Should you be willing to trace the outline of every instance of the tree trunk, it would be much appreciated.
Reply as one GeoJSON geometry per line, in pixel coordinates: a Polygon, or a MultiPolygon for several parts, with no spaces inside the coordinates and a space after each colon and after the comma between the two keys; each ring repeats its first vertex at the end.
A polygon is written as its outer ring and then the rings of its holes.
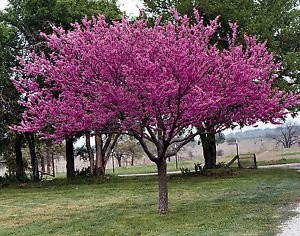
{"type": "Polygon", "coordinates": [[[46,159],[47,173],[50,174],[51,174],[51,169],[50,169],[52,165],[51,160],[52,162],[51,158],[50,151],[48,148],[46,151],[46,159]]]}
{"type": "Polygon", "coordinates": [[[122,167],[122,162],[121,164],[122,158],[122,156],[117,154],[116,157],[118,163],[118,167],[122,167]]]}
{"type": "Polygon", "coordinates": [[[131,158],[131,166],[134,166],[134,155],[132,155],[131,158]]]}
{"type": "Polygon", "coordinates": [[[28,143],[31,159],[32,173],[32,177],[34,181],[39,181],[38,163],[38,161],[36,151],[35,142],[35,138],[33,133],[27,133],[26,136],[28,143]]]}
{"type": "Polygon", "coordinates": [[[167,214],[168,210],[168,195],[167,176],[167,164],[165,159],[163,159],[158,162],[157,161],[158,175],[158,181],[159,193],[159,197],[158,210],[159,214],[167,214]]]}
{"type": "Polygon", "coordinates": [[[104,154],[102,151],[103,144],[102,135],[100,134],[95,134],[95,138],[96,152],[96,175],[99,176],[103,176],[105,175],[104,154]]]}
{"type": "Polygon", "coordinates": [[[215,135],[214,133],[210,133],[208,134],[201,134],[200,137],[203,149],[203,154],[205,162],[205,167],[209,169],[215,168],[216,166],[216,148],[215,135]]]}
{"type": "Polygon", "coordinates": [[[14,148],[16,157],[16,177],[19,181],[23,181],[25,177],[24,166],[22,155],[22,135],[18,134],[17,133],[16,139],[14,144],[14,148]]]}
{"type": "Polygon", "coordinates": [[[73,136],[72,138],[67,138],[66,141],[66,157],[67,165],[66,163],[67,174],[67,178],[70,178],[74,176],[75,174],[74,156],[74,148],[73,146],[74,140],[73,136]]]}
{"type": "Polygon", "coordinates": [[[42,172],[45,172],[45,159],[44,155],[40,153],[41,164],[41,168],[42,172]]]}
{"type": "Polygon", "coordinates": [[[93,151],[91,147],[90,136],[91,138],[90,133],[87,133],[86,136],[86,145],[89,158],[90,165],[90,169],[92,176],[94,173],[94,167],[95,169],[94,162],[94,155],[93,151]]]}

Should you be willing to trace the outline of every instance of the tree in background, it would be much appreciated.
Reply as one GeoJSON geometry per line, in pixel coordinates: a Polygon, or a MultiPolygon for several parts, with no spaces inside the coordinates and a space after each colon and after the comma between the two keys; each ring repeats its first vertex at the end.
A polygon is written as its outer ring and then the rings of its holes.
{"type": "Polygon", "coordinates": [[[96,156],[95,170],[95,172],[97,176],[104,176],[105,174],[106,166],[109,159],[120,135],[116,130],[115,133],[109,133],[105,132],[101,133],[102,132],[96,132],[95,135],[96,156]]]}
{"type": "Polygon", "coordinates": [[[300,131],[299,126],[294,125],[296,124],[289,123],[285,123],[284,125],[276,129],[279,131],[280,131],[280,136],[278,136],[274,138],[277,142],[277,144],[281,144],[284,148],[290,148],[295,144],[300,142],[300,131]]]}
{"type": "MultiPolygon", "coordinates": [[[[282,62],[278,72],[278,78],[273,84],[285,89],[299,92],[300,78],[299,70],[300,58],[300,41],[296,39],[300,38],[300,5],[299,0],[281,0],[275,1],[263,0],[259,1],[251,0],[247,1],[241,0],[234,1],[230,0],[218,0],[214,1],[202,0],[196,0],[192,1],[186,0],[169,0],[165,1],[159,0],[145,0],[146,11],[155,16],[162,15],[162,20],[166,21],[172,17],[171,9],[175,8],[182,14],[187,14],[192,22],[195,21],[193,14],[194,9],[197,9],[207,23],[211,20],[215,19],[215,17],[220,16],[219,20],[221,24],[216,33],[211,40],[213,42],[218,42],[218,47],[223,48],[228,48],[229,44],[226,34],[230,28],[229,21],[237,21],[239,25],[237,36],[237,40],[242,42],[244,33],[257,35],[258,40],[263,41],[268,40],[266,45],[274,54],[274,59],[278,62],[282,62]]],[[[206,167],[211,168],[216,165],[216,146],[215,137],[216,127],[219,121],[213,122],[209,121],[199,128],[205,131],[201,136],[201,138],[206,167]]],[[[233,122],[231,128],[236,127],[233,122]]],[[[214,115],[212,119],[218,118],[214,115]]]]}
{"type": "Polygon", "coordinates": [[[110,22],[114,19],[120,19],[121,11],[119,10],[115,0],[97,0],[93,1],[85,0],[15,0],[8,0],[8,7],[2,13],[2,19],[18,29],[29,47],[39,48],[40,43],[44,41],[40,34],[42,32],[50,34],[54,25],[62,27],[66,29],[70,29],[70,23],[81,20],[85,16],[89,17],[96,16],[100,14],[106,15],[108,21],[110,22]]]}
{"type": "Polygon", "coordinates": [[[76,149],[76,154],[82,156],[84,159],[86,154],[88,158],[90,163],[90,174],[92,175],[103,176],[105,175],[106,167],[107,164],[109,159],[112,154],[113,150],[117,144],[118,139],[120,135],[116,130],[116,133],[112,133],[88,132],[85,134],[86,142],[85,146],[76,149]],[[95,142],[95,146],[91,147],[91,136],[94,136],[95,142]],[[96,156],[96,160],[94,160],[94,156],[96,156]]]}
{"type": "Polygon", "coordinates": [[[233,137],[229,137],[231,138],[226,138],[226,141],[228,145],[235,145],[237,141],[237,139],[233,137]]]}
{"type": "Polygon", "coordinates": [[[13,172],[15,174],[18,180],[22,181],[25,177],[24,166],[24,162],[22,154],[22,146],[25,140],[24,135],[19,133],[10,131],[8,126],[16,122],[20,122],[20,115],[23,110],[17,101],[19,97],[17,91],[8,78],[9,76],[9,68],[16,65],[16,58],[19,54],[20,43],[17,38],[18,34],[17,30],[11,27],[6,22],[0,22],[0,152],[10,164],[10,168],[16,170],[13,172]]]}
{"type": "Polygon", "coordinates": [[[195,11],[195,24],[190,24],[189,18],[181,16],[174,10],[174,19],[161,26],[159,18],[153,27],[149,29],[145,20],[139,20],[131,24],[125,19],[112,25],[106,24],[104,16],[83,21],[83,25],[73,24],[74,30],[66,32],[61,28],[54,28],[54,34],[44,36],[52,53],[47,58],[45,54],[32,53],[21,60],[21,67],[15,71],[16,75],[13,81],[17,89],[27,98],[22,104],[28,109],[23,113],[23,120],[15,129],[22,132],[38,132],[45,138],[55,138],[58,142],[64,136],[88,130],[97,130],[100,126],[106,134],[119,130],[135,137],[139,142],[149,159],[157,165],[159,194],[158,209],[160,214],[166,214],[168,209],[167,166],[166,159],[174,155],[186,144],[199,135],[208,131],[194,128],[217,123],[209,132],[214,133],[224,130],[233,124],[250,125],[259,121],[275,123],[286,114],[286,108],[298,103],[298,97],[272,88],[272,83],[276,78],[277,65],[263,43],[258,43],[255,37],[245,36],[245,46],[236,43],[236,24],[231,24],[232,33],[228,35],[228,49],[220,49],[217,44],[212,44],[211,40],[218,27],[217,18],[207,26],[195,11]],[[148,142],[155,146],[156,152],[150,152],[148,142]],[[43,86],[39,82],[40,77],[44,77],[43,86]]]}
{"type": "MultiPolygon", "coordinates": [[[[70,28],[70,23],[80,19],[85,16],[90,17],[96,15],[103,14],[107,16],[107,20],[111,22],[111,20],[120,18],[121,12],[116,5],[116,1],[103,0],[99,1],[78,0],[69,0],[65,1],[59,0],[9,0],[7,8],[0,13],[0,30],[1,36],[0,43],[0,72],[1,79],[0,83],[1,101],[1,111],[0,115],[3,126],[1,130],[1,136],[10,136],[11,144],[14,147],[17,166],[17,176],[23,176],[24,171],[22,161],[22,144],[26,139],[30,149],[34,179],[38,180],[38,165],[36,155],[36,139],[34,133],[28,133],[24,136],[15,132],[8,132],[7,127],[14,123],[19,122],[21,118],[22,108],[18,103],[20,96],[12,85],[9,79],[10,73],[9,67],[15,66],[17,61],[16,57],[21,54],[27,54],[29,50],[34,50],[38,53],[43,52],[47,53],[44,39],[40,36],[40,32],[45,32],[50,34],[54,25],[62,26],[67,29],[70,28]]],[[[67,141],[67,160],[74,163],[73,142],[67,141]]],[[[71,162],[68,166],[68,177],[74,174],[73,164],[71,162]]],[[[70,137],[72,141],[75,138],[70,137]]]]}
{"type": "Polygon", "coordinates": [[[225,134],[221,132],[222,133],[217,133],[215,136],[217,146],[219,144],[223,144],[225,142],[226,138],[225,139],[225,134]]]}
{"type": "Polygon", "coordinates": [[[134,164],[134,160],[142,157],[143,155],[143,150],[139,143],[132,137],[130,136],[124,135],[122,136],[121,136],[120,140],[114,149],[114,154],[118,162],[119,167],[121,167],[121,163],[122,159],[123,161],[125,160],[127,165],[127,160],[130,159],[130,165],[133,166],[134,164]]]}

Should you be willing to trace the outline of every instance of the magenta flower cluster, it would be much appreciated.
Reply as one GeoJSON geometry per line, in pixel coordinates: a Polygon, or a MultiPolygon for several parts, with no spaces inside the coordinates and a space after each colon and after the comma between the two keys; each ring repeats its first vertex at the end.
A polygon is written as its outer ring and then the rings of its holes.
{"type": "Polygon", "coordinates": [[[21,67],[16,68],[12,80],[18,90],[22,95],[22,103],[26,108],[21,123],[13,128],[23,132],[37,132],[43,137],[59,140],[79,132],[95,130],[111,131],[115,129],[130,130],[139,137],[170,143],[182,130],[192,126],[197,127],[208,125],[213,128],[213,133],[235,125],[251,125],[259,121],[275,123],[286,114],[286,109],[298,103],[298,97],[271,87],[279,65],[274,63],[273,57],[266,47],[266,43],[260,43],[253,37],[245,36],[244,45],[236,43],[237,24],[231,24],[232,31],[228,36],[228,49],[220,49],[211,40],[219,26],[218,19],[205,26],[202,18],[195,12],[196,22],[191,25],[188,18],[174,13],[174,19],[163,26],[158,19],[153,27],[149,28],[144,20],[138,20],[132,23],[125,19],[112,25],[107,24],[104,17],[98,17],[91,20],[84,19],[81,24],[75,22],[73,31],[66,32],[60,28],[54,28],[53,35],[43,35],[52,53],[48,54],[31,53],[20,60],[21,67]]]}

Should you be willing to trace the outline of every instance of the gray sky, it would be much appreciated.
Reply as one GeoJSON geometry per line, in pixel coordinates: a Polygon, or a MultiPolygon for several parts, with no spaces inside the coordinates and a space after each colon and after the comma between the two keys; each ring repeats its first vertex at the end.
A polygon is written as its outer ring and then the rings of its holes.
{"type": "Polygon", "coordinates": [[[139,8],[142,8],[143,6],[142,1],[130,0],[118,0],[118,1],[120,5],[121,10],[125,11],[129,16],[138,16],[139,14],[139,8]]]}
{"type": "Polygon", "coordinates": [[[7,4],[7,0],[0,0],[0,10],[4,8],[5,8],[5,7],[7,4]]]}

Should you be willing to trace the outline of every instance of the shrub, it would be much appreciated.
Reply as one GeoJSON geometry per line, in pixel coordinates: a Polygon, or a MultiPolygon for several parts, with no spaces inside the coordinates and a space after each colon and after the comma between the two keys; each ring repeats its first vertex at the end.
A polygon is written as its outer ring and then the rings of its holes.
{"type": "Polygon", "coordinates": [[[216,164],[216,168],[224,168],[226,165],[226,163],[224,162],[219,162],[216,164]]]}
{"type": "Polygon", "coordinates": [[[181,167],[180,169],[182,174],[185,175],[191,174],[190,173],[190,169],[188,168],[181,167]]]}
{"type": "Polygon", "coordinates": [[[90,169],[90,167],[83,167],[85,168],[80,169],[82,170],[76,169],[75,174],[75,176],[90,176],[92,175],[90,169]]]}

